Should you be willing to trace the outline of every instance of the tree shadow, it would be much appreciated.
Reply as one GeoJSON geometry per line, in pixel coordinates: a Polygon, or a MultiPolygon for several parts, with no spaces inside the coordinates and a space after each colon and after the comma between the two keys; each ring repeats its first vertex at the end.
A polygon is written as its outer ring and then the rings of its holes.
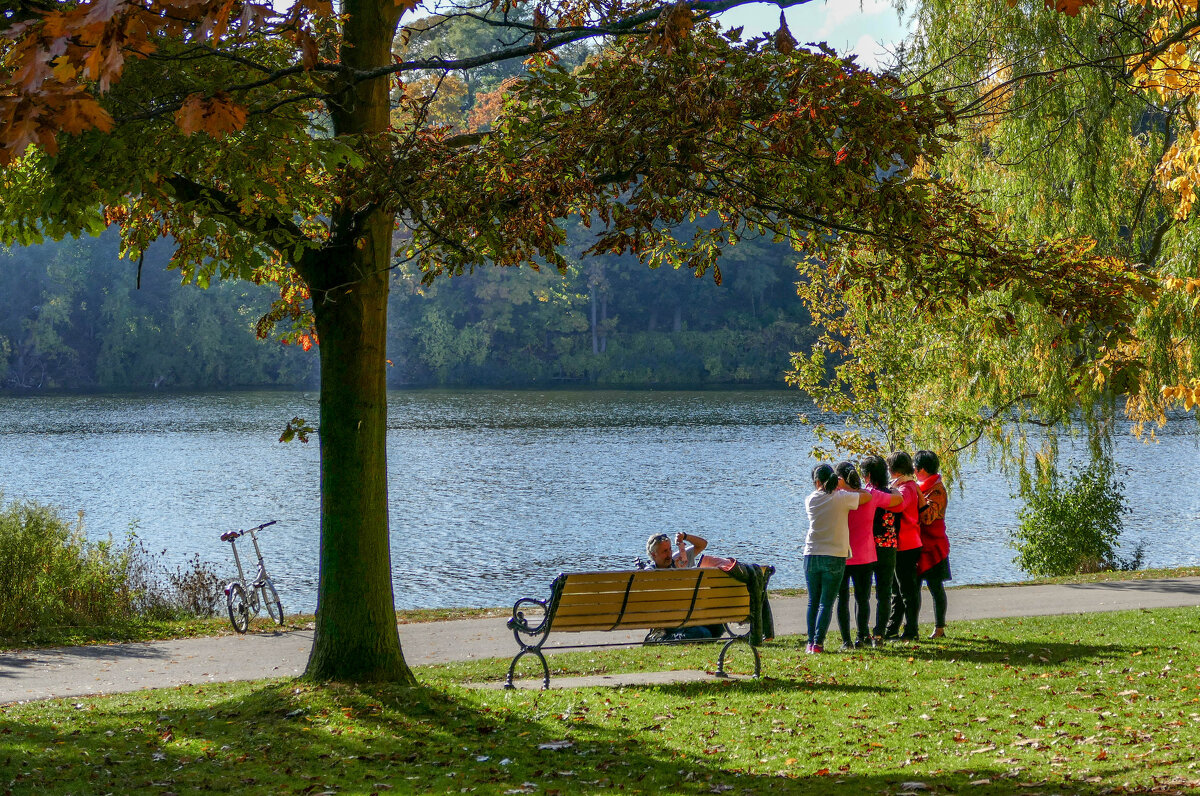
{"type": "Polygon", "coordinates": [[[1013,665],[1052,667],[1067,662],[1091,664],[1105,663],[1120,657],[1127,657],[1143,648],[1119,643],[1089,644],[1074,642],[1055,642],[1042,637],[1018,643],[1003,641],[984,636],[958,637],[948,636],[934,641],[921,641],[916,643],[886,642],[883,647],[862,651],[866,654],[898,655],[932,660],[957,661],[975,663],[1007,663],[1013,665]]]}
{"type": "MultiPolygon", "coordinates": [[[[954,792],[974,780],[991,784],[971,791],[987,794],[1029,792],[1034,785],[998,762],[950,772],[921,772],[911,769],[859,774],[852,763],[841,769],[805,753],[800,763],[777,760],[773,772],[749,772],[723,766],[720,751],[706,749],[703,738],[679,748],[665,742],[667,730],[653,726],[634,728],[622,721],[621,706],[606,708],[601,699],[583,705],[533,692],[507,692],[485,700],[441,688],[333,685],[315,688],[293,680],[248,686],[208,688],[201,693],[215,698],[199,707],[168,691],[128,699],[116,712],[93,711],[86,704],[52,703],[31,723],[0,712],[0,759],[10,773],[13,792],[188,792],[214,790],[269,793],[382,792],[568,793],[616,788],[675,793],[829,793],[900,793],[919,780],[922,793],[954,792]]],[[[795,692],[795,685],[767,679],[746,689],[777,710],[771,715],[800,724],[805,713],[780,701],[795,692]]],[[[726,687],[702,682],[658,687],[682,703],[721,696],[726,687]]],[[[1070,780],[1071,793],[1094,796],[1112,791],[1106,784],[1137,772],[1114,765],[1105,772],[1105,781],[1070,780]]],[[[882,739],[903,754],[910,752],[910,738],[882,739]]]]}

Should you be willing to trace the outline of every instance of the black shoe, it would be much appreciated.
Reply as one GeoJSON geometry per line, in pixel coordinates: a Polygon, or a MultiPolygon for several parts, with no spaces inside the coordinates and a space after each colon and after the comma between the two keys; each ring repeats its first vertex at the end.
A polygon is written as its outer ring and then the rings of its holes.
{"type": "Polygon", "coordinates": [[[906,633],[897,637],[901,641],[911,642],[915,642],[919,640],[919,635],[915,634],[910,634],[906,633]]]}
{"type": "Polygon", "coordinates": [[[892,640],[900,638],[899,629],[892,629],[888,628],[883,635],[883,639],[888,640],[892,640]]]}

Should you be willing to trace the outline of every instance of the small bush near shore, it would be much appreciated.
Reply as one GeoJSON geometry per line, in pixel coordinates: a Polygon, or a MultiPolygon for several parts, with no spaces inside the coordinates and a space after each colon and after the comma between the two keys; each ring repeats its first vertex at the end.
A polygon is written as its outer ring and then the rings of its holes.
{"type": "Polygon", "coordinates": [[[56,508],[27,501],[4,502],[0,496],[0,636],[16,636],[46,627],[111,625],[136,619],[178,619],[213,615],[221,597],[220,581],[208,565],[197,558],[170,574],[131,532],[122,545],[109,540],[90,540],[84,535],[82,514],[77,522],[67,521],[56,508]]]}
{"type": "Polygon", "coordinates": [[[1119,556],[1116,551],[1123,528],[1123,516],[1129,512],[1121,485],[1115,476],[1111,462],[1105,459],[1094,459],[1088,466],[1076,466],[1066,478],[1051,466],[1038,465],[1035,481],[1022,491],[1027,503],[1018,513],[1019,526],[1013,533],[1011,544],[1018,552],[1014,562],[1031,575],[1050,577],[1118,570],[1135,570],[1141,567],[1144,554],[1144,543],[1138,543],[1129,558],[1119,556]]]}

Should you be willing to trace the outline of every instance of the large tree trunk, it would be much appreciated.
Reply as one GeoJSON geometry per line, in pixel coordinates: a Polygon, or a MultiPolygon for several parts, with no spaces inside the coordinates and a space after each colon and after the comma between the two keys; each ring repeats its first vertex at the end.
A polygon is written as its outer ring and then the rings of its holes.
{"type": "MultiPolygon", "coordinates": [[[[355,254],[331,252],[331,256],[360,260],[357,279],[326,292],[314,293],[313,304],[320,344],[321,545],[315,637],[306,675],[320,679],[415,681],[402,656],[396,624],[390,562],[386,454],[387,421],[385,360],[388,272],[380,268],[371,272],[371,249],[385,261],[391,235],[391,220],[381,214],[368,223],[368,244],[355,254]]],[[[346,271],[329,262],[329,271],[346,271]]]]}
{"type": "MultiPolygon", "coordinates": [[[[396,624],[390,564],[386,453],[386,341],[388,282],[394,217],[376,208],[347,206],[331,220],[331,242],[321,251],[309,255],[297,266],[310,289],[320,348],[321,542],[316,629],[306,676],[321,679],[415,681],[402,656],[396,624]]],[[[344,0],[342,62],[350,69],[371,69],[391,63],[391,45],[399,14],[394,0],[344,0]]],[[[331,108],[335,131],[353,144],[357,135],[385,131],[389,120],[388,80],[378,79],[347,90],[331,108]]]]}

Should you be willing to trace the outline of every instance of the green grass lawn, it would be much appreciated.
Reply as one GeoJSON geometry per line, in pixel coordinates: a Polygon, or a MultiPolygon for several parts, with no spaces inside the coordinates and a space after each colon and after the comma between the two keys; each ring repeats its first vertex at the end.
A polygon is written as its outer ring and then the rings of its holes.
{"type": "MultiPolygon", "coordinates": [[[[1200,738],[1200,610],[1191,608],[954,623],[946,640],[842,654],[804,655],[801,638],[787,637],[764,647],[762,681],[710,681],[662,686],[507,692],[466,687],[463,683],[502,680],[507,659],[420,668],[421,687],[322,685],[280,680],[171,689],[110,697],[0,706],[0,787],[15,793],[193,793],[207,791],[278,793],[580,793],[617,790],[633,793],[1062,794],[1190,793],[1200,790],[1200,770],[1193,756],[1200,738]]],[[[554,676],[713,667],[719,647],[701,645],[577,652],[550,656],[554,676]]],[[[750,666],[749,654],[734,646],[733,668],[750,666]]]]}

